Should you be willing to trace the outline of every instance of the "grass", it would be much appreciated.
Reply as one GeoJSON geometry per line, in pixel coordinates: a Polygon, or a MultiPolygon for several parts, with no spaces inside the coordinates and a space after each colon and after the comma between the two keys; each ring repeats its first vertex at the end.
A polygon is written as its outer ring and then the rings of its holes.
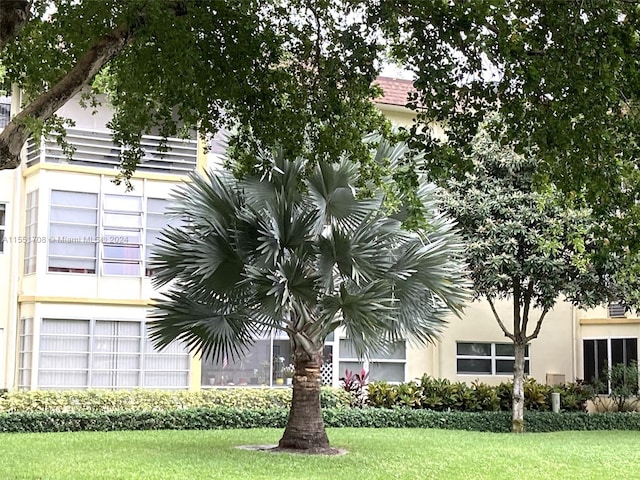
{"type": "Polygon", "coordinates": [[[345,429],[329,429],[332,445],[350,450],[346,456],[320,457],[237,450],[236,445],[276,443],[282,431],[267,429],[245,430],[101,432],[35,434],[0,434],[0,479],[227,479],[255,480],[260,479],[346,479],[350,480],[403,479],[583,479],[640,479],[639,432],[616,431],[543,433],[518,435],[438,430],[400,429],[345,429]]]}

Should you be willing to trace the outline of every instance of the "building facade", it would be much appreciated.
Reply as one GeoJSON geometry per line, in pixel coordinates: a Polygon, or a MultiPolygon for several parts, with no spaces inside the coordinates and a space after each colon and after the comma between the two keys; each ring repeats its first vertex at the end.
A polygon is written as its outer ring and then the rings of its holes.
{"type": "MultiPolygon", "coordinates": [[[[241,360],[223,359],[219,362],[194,357],[179,342],[162,351],[155,350],[147,337],[146,319],[151,299],[159,294],[152,287],[149,254],[160,230],[172,220],[164,214],[174,186],[186,180],[188,173],[212,163],[211,154],[206,155],[195,140],[169,139],[170,151],[161,151],[159,137],[144,136],[145,157],[132,178],[133,190],[115,184],[119,147],[113,144],[106,124],[111,115],[105,108],[93,116],[72,101],[58,113],[75,120],[77,125],[68,131],[68,140],[77,149],[69,160],[54,140],[30,141],[25,148],[23,165],[17,170],[0,171],[0,365],[0,388],[17,389],[149,388],[192,389],[238,386],[284,386],[290,359],[289,341],[281,334],[256,340],[254,348],[241,360]]],[[[429,374],[454,380],[500,383],[512,376],[513,350],[499,328],[487,303],[474,301],[467,309],[463,319],[452,317],[439,342],[426,347],[400,341],[391,352],[373,352],[368,360],[360,361],[339,331],[327,338],[322,381],[336,386],[345,370],[369,370],[371,378],[399,382],[429,374]]],[[[639,319],[624,316],[624,312],[601,309],[581,311],[561,302],[547,317],[539,338],[531,343],[527,353],[527,372],[541,382],[569,381],[596,375],[603,362],[615,363],[638,358],[639,319]]],[[[381,78],[385,96],[377,100],[380,109],[397,125],[410,124],[413,114],[403,106],[411,82],[381,78]]],[[[0,99],[0,122],[6,121],[8,100],[0,99]]],[[[498,310],[507,317],[511,306],[501,303],[498,310]]],[[[18,101],[14,94],[12,109],[16,112],[18,101]]]]}

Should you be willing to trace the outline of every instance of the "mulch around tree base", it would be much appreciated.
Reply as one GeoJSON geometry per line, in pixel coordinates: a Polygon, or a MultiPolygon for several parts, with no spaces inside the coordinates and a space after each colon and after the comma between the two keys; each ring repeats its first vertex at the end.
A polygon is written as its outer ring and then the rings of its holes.
{"type": "Polygon", "coordinates": [[[316,448],[303,450],[293,449],[279,448],[278,445],[242,445],[235,448],[253,451],[261,451],[271,453],[288,453],[306,455],[344,455],[348,453],[346,449],[332,448],[316,448]]]}

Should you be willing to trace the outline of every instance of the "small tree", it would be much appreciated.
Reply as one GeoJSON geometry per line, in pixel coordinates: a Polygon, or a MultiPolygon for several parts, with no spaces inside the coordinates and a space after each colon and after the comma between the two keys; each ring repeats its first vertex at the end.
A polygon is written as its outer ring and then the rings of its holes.
{"type": "MultiPolygon", "coordinates": [[[[196,176],[178,192],[174,212],[186,220],[184,227],[167,229],[154,256],[158,269],[155,285],[171,284],[165,297],[157,301],[151,335],[161,347],[177,339],[185,341],[192,350],[217,359],[242,356],[258,335],[280,330],[289,336],[294,361],[293,396],[287,425],[279,447],[325,453],[330,448],[320,409],[320,374],[324,340],[340,326],[361,357],[371,348],[384,348],[403,338],[425,344],[444,326],[444,320],[450,311],[459,312],[466,298],[462,247],[452,221],[433,212],[435,186],[423,186],[418,192],[428,215],[429,230],[411,233],[403,229],[399,220],[384,215],[383,198],[357,199],[354,195],[357,166],[346,161],[336,165],[319,164],[303,182],[302,177],[309,167],[303,160],[291,161],[266,153],[261,158],[265,169],[260,176],[238,180],[226,172],[196,176]]],[[[385,147],[379,154],[380,158],[402,156],[403,149],[385,147]]]]}
{"type": "Polygon", "coordinates": [[[475,137],[471,159],[474,168],[460,180],[449,180],[445,204],[448,210],[458,221],[467,244],[466,252],[471,271],[475,296],[485,298],[489,303],[499,327],[513,343],[515,352],[513,395],[513,433],[523,432],[525,346],[538,337],[544,320],[561,295],[579,305],[593,305],[605,300],[611,287],[609,277],[593,264],[589,252],[595,246],[590,234],[594,225],[589,210],[572,205],[571,199],[561,197],[552,185],[538,185],[536,173],[537,163],[535,157],[519,155],[491,140],[484,131],[475,137]],[[495,302],[500,299],[511,299],[513,308],[512,318],[508,321],[497,313],[495,302]],[[532,318],[533,308],[540,308],[539,317],[532,318]]]}

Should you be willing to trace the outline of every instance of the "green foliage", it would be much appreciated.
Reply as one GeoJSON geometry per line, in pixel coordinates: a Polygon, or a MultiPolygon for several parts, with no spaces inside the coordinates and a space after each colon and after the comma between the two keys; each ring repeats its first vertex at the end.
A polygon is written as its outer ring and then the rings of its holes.
{"type": "MultiPolygon", "coordinates": [[[[475,380],[470,386],[463,382],[452,382],[447,379],[436,379],[425,374],[418,382],[414,381],[395,385],[380,381],[369,383],[367,403],[372,407],[385,408],[405,407],[438,411],[459,411],[463,412],[492,411],[512,411],[513,382],[504,382],[496,386],[491,386],[475,380]]],[[[570,412],[586,411],[587,401],[593,398],[593,389],[582,383],[571,383],[553,387],[538,383],[529,377],[524,385],[526,411],[549,411],[551,407],[551,393],[556,392],[561,394],[561,411],[570,412]]]]}
{"type": "Polygon", "coordinates": [[[608,397],[599,396],[596,401],[596,408],[600,410],[611,410],[619,412],[631,411],[635,411],[640,404],[639,389],[638,385],[639,375],[637,361],[633,361],[626,365],[623,363],[617,363],[610,367],[606,365],[601,377],[596,386],[597,392],[609,392],[608,397]]]}
{"type": "Polygon", "coordinates": [[[452,179],[447,182],[447,195],[444,201],[445,208],[458,221],[467,246],[465,253],[469,264],[476,297],[494,299],[510,299],[521,308],[520,330],[523,344],[534,339],[533,328],[524,328],[531,308],[538,307],[546,313],[561,295],[579,306],[594,306],[608,300],[615,295],[613,282],[602,280],[617,275],[613,263],[604,264],[597,261],[595,255],[600,247],[597,232],[598,225],[588,208],[583,205],[578,197],[568,197],[550,184],[539,185],[536,176],[539,160],[532,155],[520,155],[490,138],[486,131],[482,131],[474,138],[470,158],[473,168],[460,179],[452,179]]]}
{"type": "MultiPolygon", "coordinates": [[[[365,5],[350,0],[309,2],[299,0],[222,2],[117,0],[91,1],[32,1],[31,15],[17,38],[0,51],[4,83],[15,82],[24,90],[27,102],[43,98],[59,84],[81,87],[95,82],[96,90],[106,94],[115,112],[110,122],[116,142],[127,147],[121,157],[123,178],[126,182],[142,156],[140,141],[143,132],[167,136],[184,136],[196,129],[207,139],[222,127],[230,127],[232,150],[244,173],[255,173],[257,150],[278,145],[290,154],[316,161],[333,161],[345,153],[364,164],[371,161],[368,148],[361,139],[364,132],[389,132],[388,123],[371,102],[379,93],[370,86],[377,75],[380,37],[374,34],[365,5]],[[95,78],[83,71],[72,71],[103,39],[117,38],[118,32],[126,32],[121,42],[113,43],[95,78]]],[[[49,118],[37,118],[47,124],[49,118]]]]}
{"type": "MultiPolygon", "coordinates": [[[[436,186],[426,184],[419,190],[430,229],[412,233],[402,228],[401,222],[384,214],[384,197],[357,198],[352,187],[358,182],[357,165],[346,159],[336,164],[313,165],[303,159],[290,160],[283,151],[265,150],[260,157],[266,168],[259,176],[248,176],[241,180],[224,171],[194,176],[176,192],[173,212],[185,220],[183,227],[166,229],[151,259],[156,265],[155,287],[171,284],[164,297],[157,300],[150,325],[152,339],[161,347],[180,337],[193,350],[219,359],[225,354],[235,359],[254,342],[258,333],[283,330],[295,346],[294,357],[303,352],[312,356],[321,349],[327,335],[342,325],[358,356],[373,348],[384,348],[401,337],[425,343],[432,339],[452,311],[458,314],[468,297],[463,263],[458,260],[462,247],[452,221],[435,210],[436,186]]],[[[374,154],[383,157],[396,147],[382,142],[374,154]]]]}
{"type": "Polygon", "coordinates": [[[640,88],[638,49],[640,34],[640,13],[635,2],[619,1],[597,2],[548,2],[480,0],[469,2],[383,0],[378,8],[384,27],[392,38],[394,54],[416,74],[417,93],[412,103],[418,110],[420,121],[414,128],[416,143],[428,150],[426,169],[444,179],[472,169],[471,158],[463,156],[486,113],[499,112],[506,130],[505,142],[516,146],[519,153],[534,150],[540,160],[538,172],[541,178],[550,178],[566,192],[583,192],[598,214],[613,224],[617,240],[636,242],[639,234],[624,226],[638,218],[639,173],[636,167],[640,144],[632,140],[638,128],[638,104],[640,88]],[[435,120],[447,123],[448,143],[439,142],[424,125],[435,120]]]}
{"type": "MultiPolygon", "coordinates": [[[[129,390],[36,391],[10,392],[0,395],[0,412],[29,413],[41,412],[92,413],[122,411],[144,411],[151,412],[201,408],[225,407],[244,409],[263,409],[289,406],[291,402],[291,388],[235,388],[233,389],[213,389],[197,391],[129,390]]],[[[341,389],[324,386],[321,391],[321,405],[326,408],[350,406],[351,396],[341,389]]]]}
{"type": "MultiPolygon", "coordinates": [[[[78,431],[162,430],[166,429],[183,430],[255,428],[283,428],[287,420],[287,408],[241,409],[230,407],[216,407],[152,412],[146,411],[112,412],[58,412],[0,413],[0,432],[27,433],[78,431]]],[[[376,409],[331,408],[323,410],[324,423],[329,427],[383,428],[430,428],[504,433],[511,431],[511,415],[507,412],[439,412],[406,408],[376,409]]],[[[571,413],[557,414],[549,412],[526,412],[527,432],[548,432],[568,430],[640,430],[640,415],[632,415],[571,413]]]]}
{"type": "Polygon", "coordinates": [[[610,395],[616,404],[618,411],[625,411],[626,409],[635,410],[636,406],[640,401],[637,397],[639,393],[638,384],[638,367],[636,361],[632,361],[629,365],[619,363],[612,366],[609,371],[610,387],[611,391],[610,395]]]}

